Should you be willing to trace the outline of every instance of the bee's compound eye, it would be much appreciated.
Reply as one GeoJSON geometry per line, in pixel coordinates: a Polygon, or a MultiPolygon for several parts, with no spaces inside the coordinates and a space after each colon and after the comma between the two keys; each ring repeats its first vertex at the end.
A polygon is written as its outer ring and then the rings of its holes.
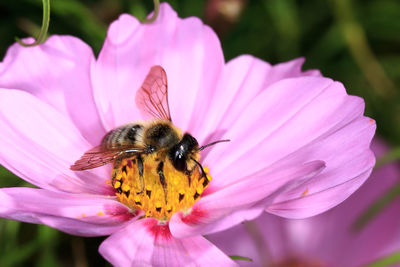
{"type": "Polygon", "coordinates": [[[186,164],[186,159],[182,153],[180,152],[182,151],[177,150],[172,156],[172,161],[173,165],[177,170],[181,171],[185,171],[187,167],[186,164]]]}

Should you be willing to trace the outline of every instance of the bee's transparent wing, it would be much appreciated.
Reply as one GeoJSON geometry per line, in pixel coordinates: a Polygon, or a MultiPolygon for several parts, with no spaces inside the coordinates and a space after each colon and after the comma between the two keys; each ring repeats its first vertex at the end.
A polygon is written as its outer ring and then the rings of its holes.
{"type": "Polygon", "coordinates": [[[168,101],[168,96],[167,79],[165,70],[159,65],[156,65],[151,68],[144,81],[141,87],[137,92],[136,97],[136,103],[143,115],[147,118],[150,116],[152,118],[156,118],[164,120],[171,121],[171,119],[168,101]]]}
{"type": "Polygon", "coordinates": [[[69,168],[74,171],[78,171],[96,168],[112,162],[119,157],[127,153],[138,154],[144,153],[144,148],[134,147],[130,147],[126,146],[117,148],[109,149],[105,149],[101,146],[97,146],[84,153],[79,160],[78,160],[69,168]]]}

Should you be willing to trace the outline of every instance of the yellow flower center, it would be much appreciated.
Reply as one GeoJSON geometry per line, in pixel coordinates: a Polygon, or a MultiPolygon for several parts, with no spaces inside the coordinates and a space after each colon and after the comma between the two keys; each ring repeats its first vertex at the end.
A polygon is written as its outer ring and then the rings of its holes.
{"type": "Polygon", "coordinates": [[[195,202],[199,200],[201,195],[210,182],[211,178],[208,174],[208,168],[204,168],[206,174],[206,178],[197,166],[191,173],[186,173],[176,170],[168,159],[164,161],[162,174],[160,178],[160,172],[157,167],[160,162],[156,155],[147,155],[142,157],[143,165],[142,177],[140,174],[137,156],[123,159],[121,163],[115,163],[112,175],[113,178],[112,185],[116,190],[116,195],[120,202],[135,210],[139,209],[144,211],[146,217],[151,217],[162,220],[168,220],[175,212],[189,209],[195,202]]]}

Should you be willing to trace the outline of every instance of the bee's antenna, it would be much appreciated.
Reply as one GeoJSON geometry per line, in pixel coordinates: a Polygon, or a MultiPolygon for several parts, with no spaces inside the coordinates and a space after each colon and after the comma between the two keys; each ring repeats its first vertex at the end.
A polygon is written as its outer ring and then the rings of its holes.
{"type": "Polygon", "coordinates": [[[227,139],[223,139],[225,140],[221,140],[215,141],[206,145],[200,147],[199,150],[200,151],[201,151],[206,148],[210,146],[212,146],[218,143],[224,142],[228,142],[231,140],[227,139]]]}
{"type": "Polygon", "coordinates": [[[189,158],[192,160],[200,167],[202,174],[203,177],[207,178],[206,175],[206,174],[201,164],[196,160],[192,157],[189,158]]]}

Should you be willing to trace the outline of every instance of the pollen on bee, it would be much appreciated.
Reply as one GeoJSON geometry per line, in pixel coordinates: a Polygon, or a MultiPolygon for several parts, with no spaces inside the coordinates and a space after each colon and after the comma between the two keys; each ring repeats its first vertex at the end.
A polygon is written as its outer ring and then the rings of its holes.
{"type": "Polygon", "coordinates": [[[143,158],[143,175],[141,178],[139,172],[137,165],[127,166],[131,162],[135,162],[135,157],[123,159],[120,165],[113,170],[113,187],[117,189],[116,195],[119,201],[134,210],[143,210],[146,217],[152,217],[161,220],[168,220],[175,212],[182,211],[184,212],[192,207],[194,203],[200,199],[203,192],[211,180],[211,176],[208,174],[209,170],[206,166],[204,169],[206,176],[201,172],[200,168],[196,168],[189,174],[175,169],[169,161],[164,161],[163,170],[163,179],[157,169],[160,161],[157,162],[155,157],[147,156],[143,158]],[[163,183],[162,179],[166,180],[163,183]]]}

